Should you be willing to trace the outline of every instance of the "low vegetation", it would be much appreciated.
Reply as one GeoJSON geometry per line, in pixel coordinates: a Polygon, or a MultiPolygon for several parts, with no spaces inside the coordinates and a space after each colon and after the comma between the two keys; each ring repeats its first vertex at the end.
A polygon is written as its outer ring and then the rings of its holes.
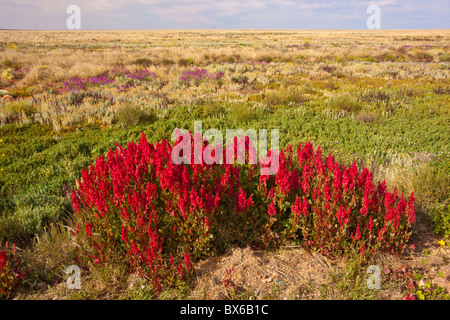
{"type": "Polygon", "coordinates": [[[0,30],[0,298],[56,299],[209,299],[449,299],[450,226],[448,124],[450,120],[448,31],[441,31],[441,37],[417,36],[428,31],[389,31],[383,39],[356,32],[296,32],[230,31],[224,34],[213,31],[184,43],[176,31],[146,32],[100,32],[93,43],[91,32],[42,32],[31,38],[25,32],[0,30]],[[200,173],[190,166],[171,167],[166,158],[174,143],[171,139],[175,127],[193,132],[198,119],[206,129],[279,129],[281,165],[278,175],[261,181],[255,166],[245,165],[204,167],[200,173]],[[67,289],[65,271],[69,265],[81,266],[84,288],[77,290],[67,289]],[[381,267],[382,290],[369,290],[366,285],[368,265],[381,267]],[[127,178],[123,198],[116,198],[116,181],[127,178]],[[208,206],[208,195],[219,193],[219,202],[208,206]],[[128,165],[118,165],[119,157],[130,158],[128,165]],[[145,207],[152,212],[151,219],[139,210],[145,207]],[[308,270],[309,278],[298,273],[299,267],[308,270]],[[316,268],[308,269],[304,260],[311,260],[316,268]],[[183,209],[192,211],[192,215],[183,217],[183,209]],[[145,171],[138,164],[145,159],[145,171]],[[219,183],[228,176],[229,182],[219,183]]]}

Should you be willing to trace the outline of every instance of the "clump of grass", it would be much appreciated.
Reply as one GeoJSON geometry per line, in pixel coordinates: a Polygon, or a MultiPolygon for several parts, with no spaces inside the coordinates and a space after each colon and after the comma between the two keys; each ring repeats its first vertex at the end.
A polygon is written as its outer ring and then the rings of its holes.
{"type": "Polygon", "coordinates": [[[293,103],[303,103],[309,100],[307,97],[303,95],[303,93],[297,90],[290,88],[281,88],[281,89],[273,91],[268,92],[265,96],[265,101],[269,106],[273,106],[286,104],[293,103]]]}
{"type": "Polygon", "coordinates": [[[272,62],[274,59],[274,58],[268,55],[263,55],[265,56],[261,56],[258,60],[258,61],[268,63],[272,62]]]}
{"type": "Polygon", "coordinates": [[[450,88],[449,86],[445,87],[441,87],[440,85],[437,87],[433,87],[433,94],[438,94],[438,95],[442,94],[446,94],[450,93],[450,88]]]}
{"type": "Polygon", "coordinates": [[[175,64],[175,63],[172,59],[164,58],[157,63],[164,66],[170,66],[175,64]]]}
{"type": "Polygon", "coordinates": [[[369,56],[367,56],[363,58],[363,61],[370,62],[378,62],[378,61],[375,57],[369,56]]]}
{"type": "Polygon", "coordinates": [[[335,81],[331,79],[327,79],[327,80],[323,82],[322,87],[327,90],[332,91],[336,90],[340,88],[339,84],[335,81]]]}
{"type": "Polygon", "coordinates": [[[421,62],[429,62],[433,61],[434,57],[430,54],[426,52],[420,51],[419,51],[415,53],[410,57],[414,60],[412,61],[421,62]]]}
{"type": "Polygon", "coordinates": [[[191,58],[185,59],[187,58],[182,58],[178,59],[178,65],[183,67],[187,67],[187,66],[195,64],[194,63],[194,62],[191,58]]]}
{"type": "Polygon", "coordinates": [[[3,61],[3,65],[7,68],[11,68],[15,71],[16,71],[20,68],[21,64],[16,61],[12,59],[6,59],[3,61]]]}
{"type": "Polygon", "coordinates": [[[323,71],[330,74],[330,75],[338,77],[342,77],[343,76],[342,69],[339,64],[330,64],[322,63],[315,68],[318,71],[323,71]]]}
{"type": "Polygon", "coordinates": [[[366,123],[370,123],[374,122],[377,118],[376,114],[371,112],[363,112],[365,111],[358,113],[356,117],[356,120],[360,122],[366,123]]]}
{"type": "Polygon", "coordinates": [[[450,177],[448,174],[448,163],[439,163],[435,161],[431,161],[426,163],[422,163],[416,167],[407,166],[403,168],[392,167],[386,177],[386,181],[390,187],[396,187],[401,192],[414,192],[417,205],[423,207],[431,206],[437,203],[445,204],[449,203],[450,185],[450,177]]]}
{"type": "Polygon", "coordinates": [[[384,53],[376,57],[375,59],[379,61],[384,61],[393,62],[397,60],[399,56],[392,54],[394,53],[388,52],[384,52],[384,53]]]}
{"type": "Polygon", "coordinates": [[[205,117],[219,117],[225,113],[225,109],[222,104],[223,103],[217,102],[211,102],[205,104],[202,109],[203,112],[202,112],[205,117]]]}
{"type": "Polygon", "coordinates": [[[347,96],[341,96],[333,99],[329,102],[329,106],[331,109],[340,110],[350,113],[355,113],[359,112],[362,108],[362,106],[355,100],[347,96]]]}
{"type": "Polygon", "coordinates": [[[143,122],[150,123],[156,121],[156,116],[154,112],[147,112],[142,110],[137,106],[133,104],[129,103],[122,103],[118,108],[116,113],[118,122],[126,126],[136,125],[140,123],[145,123],[143,122]]]}
{"type": "Polygon", "coordinates": [[[144,67],[149,67],[153,63],[151,59],[145,58],[139,58],[134,61],[134,64],[140,65],[144,67]]]}
{"type": "Polygon", "coordinates": [[[26,247],[22,253],[22,260],[27,276],[24,282],[25,286],[31,289],[38,289],[41,282],[50,285],[63,281],[67,278],[66,270],[69,265],[78,264],[78,258],[77,247],[73,241],[69,231],[63,226],[59,224],[51,224],[38,236],[34,239],[30,246],[26,247]]]}
{"type": "Polygon", "coordinates": [[[231,120],[238,122],[245,123],[247,123],[251,121],[255,118],[255,111],[254,111],[252,106],[248,104],[244,103],[236,103],[231,106],[231,111],[230,116],[231,120]]]}

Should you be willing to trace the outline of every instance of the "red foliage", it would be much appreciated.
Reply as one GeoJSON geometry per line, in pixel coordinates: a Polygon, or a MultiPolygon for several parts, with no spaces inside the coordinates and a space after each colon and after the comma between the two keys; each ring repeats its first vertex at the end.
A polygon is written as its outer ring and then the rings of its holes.
{"type": "Polygon", "coordinates": [[[82,171],[82,177],[72,195],[73,208],[76,214],[77,225],[85,225],[84,232],[78,227],[72,235],[86,237],[92,257],[101,263],[107,261],[111,250],[126,253],[133,270],[151,277],[156,288],[160,288],[168,281],[189,278],[193,271],[192,259],[224,251],[232,244],[249,245],[260,248],[275,247],[286,241],[300,241],[307,250],[314,248],[333,258],[348,253],[358,253],[361,258],[378,250],[401,254],[410,235],[409,228],[414,219],[414,197],[398,196],[397,191],[389,192],[384,182],[375,185],[372,173],[365,168],[360,172],[355,163],[348,167],[338,164],[332,155],[323,158],[319,147],[315,152],[311,143],[299,144],[295,154],[290,146],[280,151],[278,172],[270,177],[258,174],[259,164],[194,164],[194,143],[191,147],[191,164],[174,164],[171,159],[172,146],[166,140],[150,145],[143,134],[138,144],[130,142],[125,149],[119,146],[109,151],[105,160],[101,155],[88,169],[82,171]]]}

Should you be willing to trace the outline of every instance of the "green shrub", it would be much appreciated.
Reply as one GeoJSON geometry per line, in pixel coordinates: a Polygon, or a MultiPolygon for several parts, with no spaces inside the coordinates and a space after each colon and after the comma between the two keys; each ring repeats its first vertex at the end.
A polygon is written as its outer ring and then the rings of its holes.
{"type": "Polygon", "coordinates": [[[210,102],[212,103],[207,103],[203,106],[202,111],[204,112],[202,112],[205,117],[218,117],[225,113],[225,109],[222,103],[218,102],[210,102]]]}
{"type": "Polygon", "coordinates": [[[434,228],[435,233],[439,234],[443,236],[448,239],[450,239],[450,204],[445,205],[443,204],[436,204],[428,208],[435,225],[435,230],[434,228]]]}
{"type": "Polygon", "coordinates": [[[41,231],[47,224],[60,220],[70,209],[70,202],[65,198],[57,196],[35,193],[28,193],[14,196],[13,200],[14,206],[14,210],[9,212],[5,211],[0,219],[0,241],[18,241],[16,240],[26,241],[41,231]]]}
{"type": "Polygon", "coordinates": [[[341,110],[345,111],[349,113],[355,113],[359,112],[362,108],[360,104],[358,102],[351,98],[347,96],[341,96],[331,100],[329,103],[329,107],[336,110],[341,110]]]}
{"type": "Polygon", "coordinates": [[[375,58],[371,56],[367,56],[363,58],[363,61],[370,62],[375,62],[379,61],[375,58]]]}
{"type": "Polygon", "coordinates": [[[255,118],[255,113],[252,106],[248,104],[244,103],[236,103],[231,106],[231,112],[230,117],[233,121],[245,123],[249,122],[255,118]]]}
{"type": "Polygon", "coordinates": [[[29,99],[28,101],[24,100],[15,100],[5,105],[3,109],[7,112],[13,115],[19,115],[23,113],[23,112],[28,116],[32,114],[37,112],[37,107],[33,105],[31,101],[29,99]]]}
{"type": "Polygon", "coordinates": [[[156,116],[154,112],[147,112],[142,110],[137,106],[130,103],[124,103],[119,106],[117,110],[117,118],[118,122],[126,126],[135,125],[145,122],[151,123],[156,121],[156,116]]]}
{"type": "Polygon", "coordinates": [[[377,117],[376,114],[375,114],[371,112],[360,112],[356,117],[357,120],[364,123],[371,123],[375,121],[377,117]]]}
{"type": "Polygon", "coordinates": [[[16,78],[16,75],[13,69],[9,68],[9,69],[4,70],[2,74],[2,79],[13,80],[16,78]]]}
{"type": "Polygon", "coordinates": [[[308,100],[300,91],[290,88],[284,88],[266,93],[265,98],[266,103],[271,106],[286,104],[293,103],[302,103],[308,100]]]}

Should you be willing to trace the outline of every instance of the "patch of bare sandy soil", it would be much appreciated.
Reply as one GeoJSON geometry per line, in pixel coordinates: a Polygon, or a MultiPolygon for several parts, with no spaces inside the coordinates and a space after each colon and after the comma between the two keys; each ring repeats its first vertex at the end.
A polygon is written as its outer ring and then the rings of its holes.
{"type": "Polygon", "coordinates": [[[300,297],[314,299],[316,295],[313,289],[331,282],[331,271],[339,266],[334,264],[329,260],[319,254],[309,253],[300,248],[270,253],[262,251],[254,251],[249,248],[236,248],[229,254],[220,258],[209,259],[198,264],[196,272],[198,276],[195,287],[189,298],[199,299],[291,299],[300,297]]]}

